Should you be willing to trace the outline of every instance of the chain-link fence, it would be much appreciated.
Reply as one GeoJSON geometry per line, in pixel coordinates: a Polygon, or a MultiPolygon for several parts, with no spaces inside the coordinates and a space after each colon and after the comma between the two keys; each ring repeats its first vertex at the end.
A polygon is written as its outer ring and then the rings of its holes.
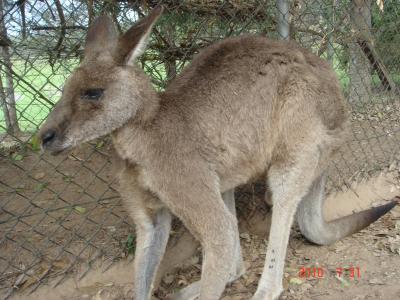
{"type": "Polygon", "coordinates": [[[332,63],[352,110],[353,137],[343,148],[332,164],[329,189],[338,190],[387,167],[399,158],[400,119],[399,96],[396,87],[400,81],[400,6],[397,0],[357,0],[352,1],[322,0],[309,1],[301,0],[288,1],[232,0],[138,1],[0,0],[0,128],[0,295],[7,298],[17,290],[34,289],[49,278],[56,277],[59,283],[68,274],[77,270],[83,275],[97,262],[101,261],[104,268],[134,251],[134,239],[132,226],[115,189],[114,177],[110,169],[111,142],[106,138],[80,147],[67,156],[55,157],[40,153],[35,133],[59,98],[64,81],[80,61],[87,27],[98,14],[110,14],[120,30],[124,30],[159,2],[164,4],[166,11],[153,32],[149,48],[138,62],[161,91],[171,79],[175,77],[200,49],[221,38],[247,33],[261,34],[273,38],[292,39],[332,63]]]}

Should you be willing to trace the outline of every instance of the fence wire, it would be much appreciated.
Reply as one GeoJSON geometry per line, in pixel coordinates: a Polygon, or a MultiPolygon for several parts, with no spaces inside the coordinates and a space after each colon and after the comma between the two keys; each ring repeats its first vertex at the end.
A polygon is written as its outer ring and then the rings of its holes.
{"type": "MultiPolygon", "coordinates": [[[[40,153],[35,134],[60,96],[64,81],[82,58],[85,34],[89,24],[100,14],[110,14],[120,31],[124,31],[159,2],[164,4],[166,11],[153,32],[148,50],[139,60],[139,64],[151,78],[156,89],[162,90],[174,78],[199,50],[217,40],[246,33],[257,34],[276,39],[292,39],[329,61],[336,71],[352,113],[352,137],[343,147],[332,163],[329,174],[329,191],[346,189],[355,181],[366,178],[389,167],[399,159],[400,117],[398,85],[400,81],[400,7],[397,0],[378,1],[366,0],[351,1],[323,0],[265,1],[251,0],[123,1],[106,1],[32,0],[18,1],[0,0],[0,151],[0,297],[7,298],[19,290],[33,290],[53,277],[59,284],[69,273],[78,272],[83,277],[98,261],[105,268],[114,262],[126,257],[134,251],[134,240],[132,224],[122,205],[111,168],[110,155],[112,148],[109,138],[100,139],[79,147],[67,156],[55,157],[40,153]]],[[[241,196],[250,197],[251,192],[241,196]]]]}

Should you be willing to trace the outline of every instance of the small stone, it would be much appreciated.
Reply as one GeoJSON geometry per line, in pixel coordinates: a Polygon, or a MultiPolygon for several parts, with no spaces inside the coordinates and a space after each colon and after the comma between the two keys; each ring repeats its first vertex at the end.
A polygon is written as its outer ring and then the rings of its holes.
{"type": "Polygon", "coordinates": [[[241,238],[247,240],[245,241],[250,241],[251,239],[250,240],[250,235],[247,233],[241,233],[240,236],[241,238]]]}
{"type": "Polygon", "coordinates": [[[116,232],[116,227],[114,226],[107,226],[106,228],[111,232],[116,232]]]}
{"type": "Polygon", "coordinates": [[[377,278],[374,278],[370,280],[369,283],[375,285],[384,285],[385,283],[381,280],[377,278]]]}
{"type": "Polygon", "coordinates": [[[395,223],[395,229],[399,230],[400,232],[400,220],[397,220],[395,223]]]}
{"type": "Polygon", "coordinates": [[[175,276],[171,274],[168,275],[163,278],[163,282],[167,284],[171,284],[174,280],[175,276]]]}
{"type": "Polygon", "coordinates": [[[393,171],[393,170],[397,169],[397,162],[392,162],[394,163],[391,163],[389,167],[389,171],[393,171]]]}
{"type": "Polygon", "coordinates": [[[45,173],[43,172],[37,172],[39,173],[35,173],[33,176],[34,179],[39,180],[45,177],[45,173]]]}
{"type": "Polygon", "coordinates": [[[304,292],[310,289],[311,287],[312,289],[312,285],[308,283],[305,283],[301,286],[301,290],[304,292]]]}

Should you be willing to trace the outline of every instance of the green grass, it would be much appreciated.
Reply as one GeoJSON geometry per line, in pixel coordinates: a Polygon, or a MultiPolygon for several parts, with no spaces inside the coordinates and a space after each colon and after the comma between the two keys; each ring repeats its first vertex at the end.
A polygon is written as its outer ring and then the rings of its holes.
{"type": "MultiPolygon", "coordinates": [[[[45,61],[37,61],[31,64],[18,61],[13,61],[13,71],[21,77],[21,80],[14,77],[14,83],[17,115],[20,128],[24,131],[35,132],[43,121],[47,116],[52,107],[58,100],[61,94],[61,89],[67,76],[69,75],[71,70],[78,64],[78,60],[71,60],[51,66],[45,61]],[[45,101],[40,95],[43,95],[49,102],[45,101]]],[[[0,133],[5,131],[6,126],[3,111],[2,109],[0,112],[0,133]]],[[[5,85],[5,76],[4,72],[0,75],[3,80],[3,85],[5,85]]]]}

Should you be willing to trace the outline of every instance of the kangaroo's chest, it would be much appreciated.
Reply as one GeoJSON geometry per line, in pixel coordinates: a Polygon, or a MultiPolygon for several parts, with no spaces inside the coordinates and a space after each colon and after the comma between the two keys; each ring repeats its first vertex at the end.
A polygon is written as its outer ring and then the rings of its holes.
{"type": "Polygon", "coordinates": [[[220,135],[215,135],[209,134],[207,139],[195,138],[179,141],[175,143],[161,143],[159,138],[154,142],[143,134],[136,130],[121,130],[119,133],[113,136],[113,140],[115,148],[118,154],[122,159],[127,160],[134,165],[140,166],[140,182],[144,188],[152,190],[153,186],[152,182],[155,180],[160,181],[164,178],[153,178],[165,176],[164,172],[168,172],[168,178],[173,177],[175,173],[180,173],[179,168],[191,167],[196,164],[206,164],[217,173],[221,192],[231,189],[246,183],[250,180],[264,173],[270,159],[271,153],[270,144],[266,142],[267,138],[265,135],[258,135],[258,139],[253,137],[257,135],[250,130],[245,132],[237,130],[236,131],[228,130],[220,135]],[[190,141],[203,141],[190,147],[190,141]]]}

